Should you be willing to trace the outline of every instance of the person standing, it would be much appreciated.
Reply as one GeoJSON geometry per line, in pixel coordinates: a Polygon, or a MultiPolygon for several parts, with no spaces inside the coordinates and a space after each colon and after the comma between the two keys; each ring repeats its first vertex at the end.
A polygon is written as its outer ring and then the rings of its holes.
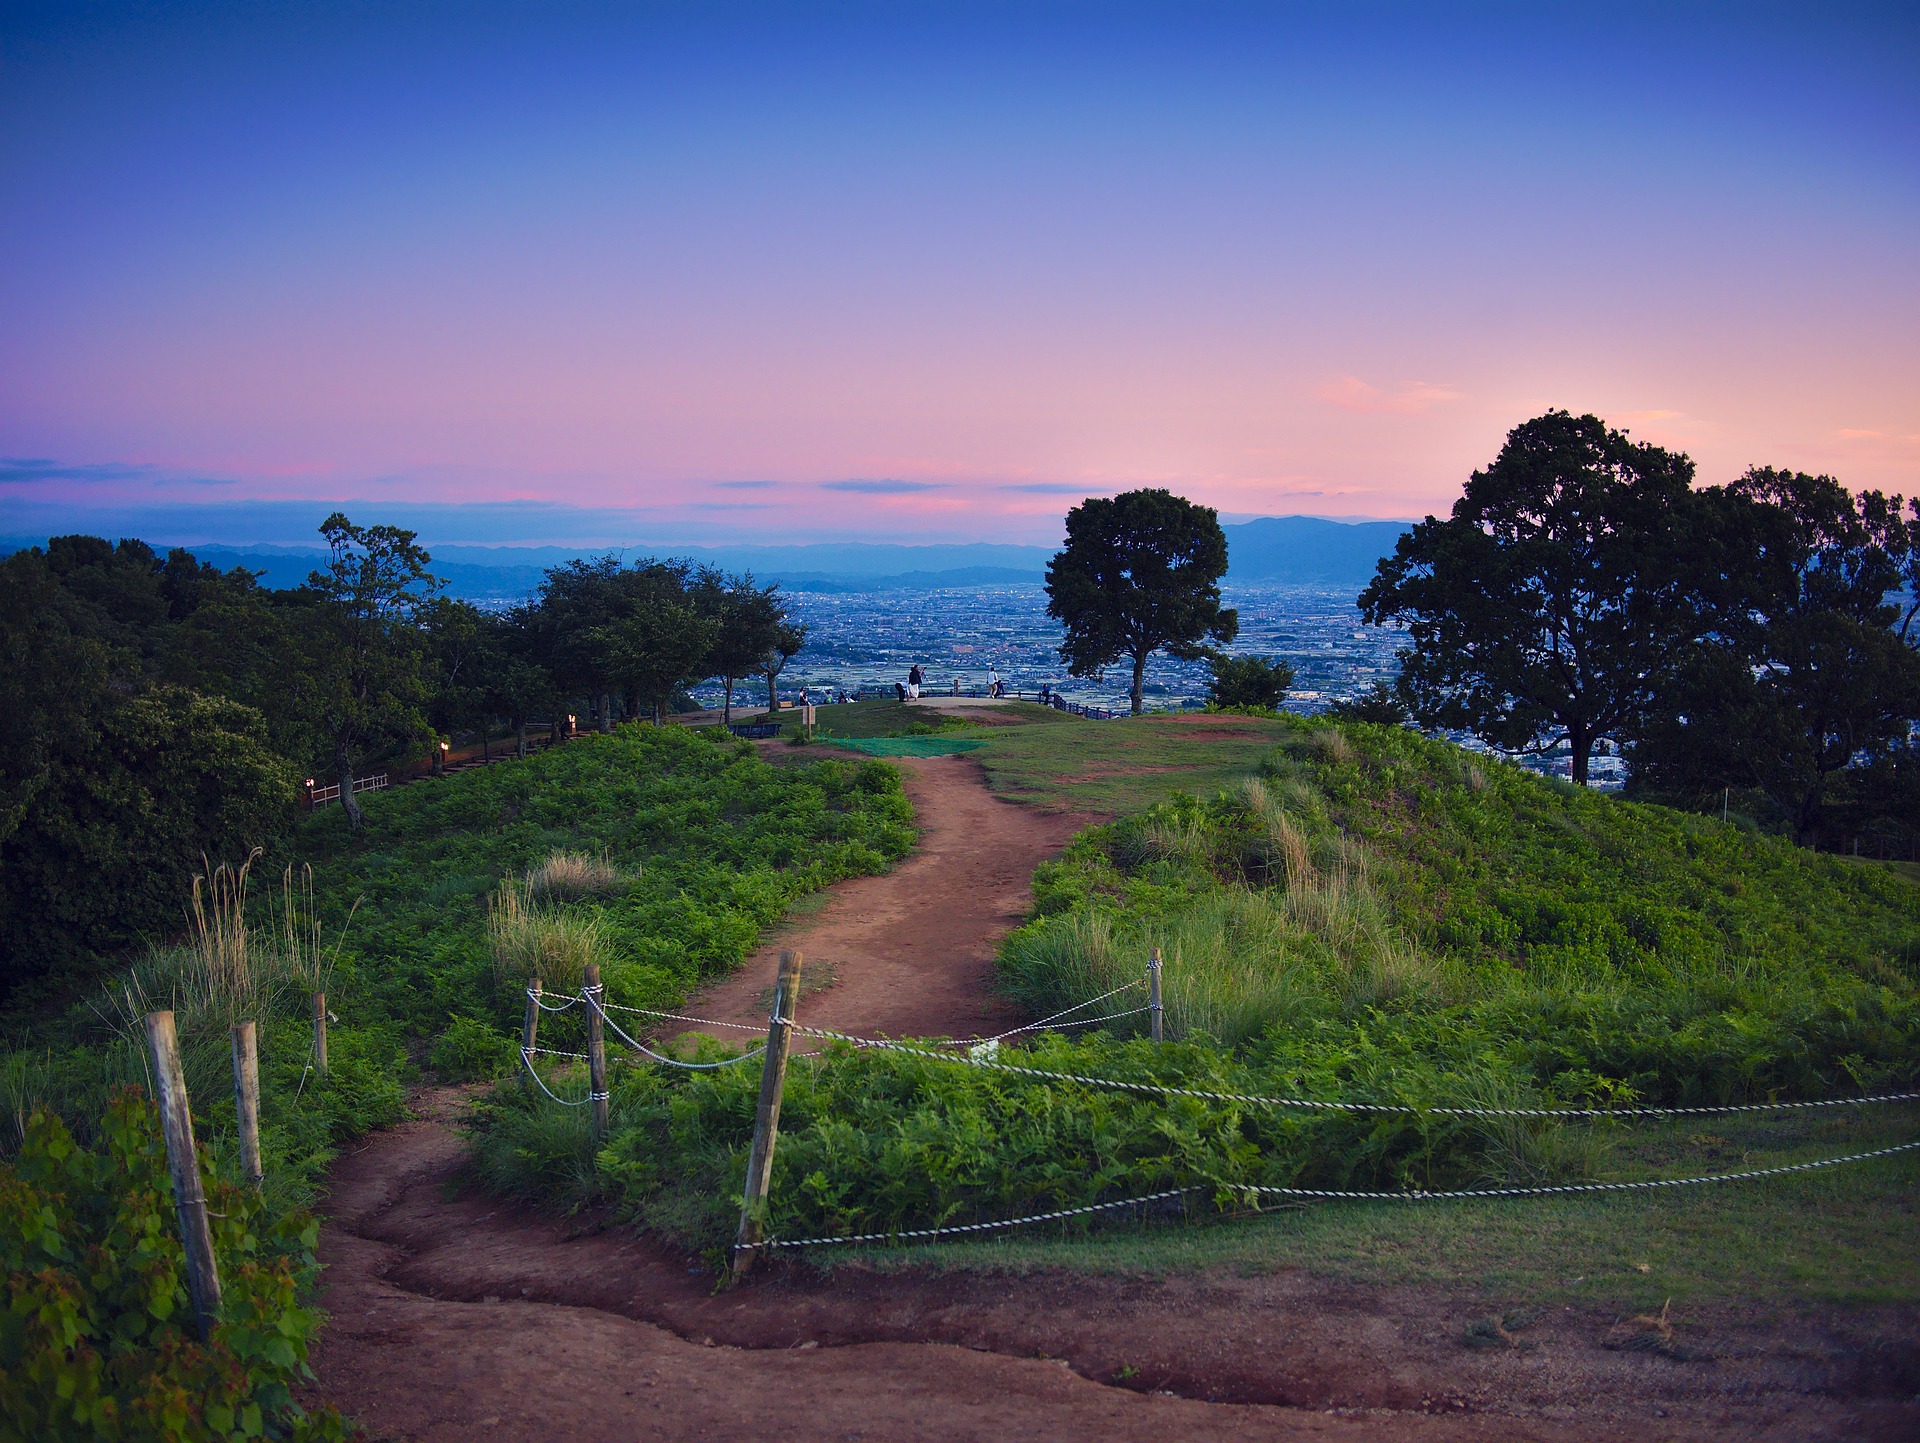
{"type": "Polygon", "coordinates": [[[907,685],[908,700],[918,700],[924,679],[923,669],[916,663],[910,670],[907,685]]]}
{"type": "Polygon", "coordinates": [[[1000,683],[997,672],[997,666],[990,665],[989,669],[988,692],[988,698],[998,698],[1000,694],[1000,683]]]}

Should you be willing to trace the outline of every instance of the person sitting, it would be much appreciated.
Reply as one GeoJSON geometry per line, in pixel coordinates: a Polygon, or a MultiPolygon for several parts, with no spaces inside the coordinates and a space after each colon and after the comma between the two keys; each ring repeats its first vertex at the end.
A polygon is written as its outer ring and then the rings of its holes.
{"type": "Polygon", "coordinates": [[[903,703],[908,699],[908,689],[906,685],[896,680],[894,684],[897,700],[903,703]]]}

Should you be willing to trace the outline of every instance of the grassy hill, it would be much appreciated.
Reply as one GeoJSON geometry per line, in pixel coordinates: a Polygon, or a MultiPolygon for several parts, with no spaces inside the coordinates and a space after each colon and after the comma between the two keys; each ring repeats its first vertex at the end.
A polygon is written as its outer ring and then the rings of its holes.
{"type": "MultiPolygon", "coordinates": [[[[1920,1076],[1920,893],[1896,873],[1805,853],[1738,828],[1573,789],[1399,730],[1231,716],[1106,722],[1014,721],[968,729],[992,785],[1033,805],[1111,815],[1035,879],[1039,915],[1005,944],[1002,981],[1037,1016],[1138,979],[1151,946],[1165,953],[1171,1042],[1154,1048],[1138,1015],[1025,1047],[1021,1061],[1057,1072],[1242,1094],[1371,1101],[1413,1111],[1357,1116],[1132,1093],[874,1052],[833,1052],[791,1074],[769,1225],[790,1237],[979,1221],[1184,1187],[1183,1216],[1220,1218],[1249,1204],[1241,1184],[1399,1189],[1653,1178],[1789,1163],[1912,1140],[1914,1107],[1599,1123],[1438,1115],[1435,1106],[1594,1107],[1832,1097],[1906,1086],[1920,1076]]],[[[1377,1204],[1316,1209],[1312,1219],[1113,1233],[1074,1243],[1025,1240],[944,1246],[933,1256],[968,1265],[1176,1266],[1206,1260],[1455,1276],[1465,1267],[1543,1287],[1577,1226],[1588,1248],[1669,1258],[1667,1271],[1597,1267],[1603,1286],[1693,1282],[1905,1298],[1920,1291],[1912,1239],[1913,1161],[1895,1158],[1838,1172],[1681,1197],[1534,1200],[1382,1215],[1377,1204]]],[[[505,1098],[493,1113],[481,1165],[503,1189],[600,1198],[686,1241],[715,1247],[728,1231],[751,1118],[751,1068],[691,1077],[646,1069],[616,1081],[613,1142],[595,1158],[572,1118],[505,1098]]]]}

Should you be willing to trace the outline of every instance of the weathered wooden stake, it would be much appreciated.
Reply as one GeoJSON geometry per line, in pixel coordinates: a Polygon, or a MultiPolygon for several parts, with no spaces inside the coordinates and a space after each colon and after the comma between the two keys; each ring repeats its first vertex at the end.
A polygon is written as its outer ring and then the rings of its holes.
{"type": "Polygon", "coordinates": [[[524,1015],[522,1045],[524,1065],[520,1073],[520,1085],[523,1090],[529,1089],[533,1082],[531,1071],[535,1064],[533,1051],[537,1038],[537,1031],[540,1012],[541,981],[536,976],[531,982],[524,1015]]]}
{"type": "Polygon", "coordinates": [[[326,994],[323,990],[312,995],[313,1023],[313,1044],[314,1066],[317,1077],[323,1081],[328,1077],[327,1027],[326,994]]]}
{"type": "Polygon", "coordinates": [[[583,989],[588,1001],[586,1022],[593,1129],[595,1140],[603,1140],[607,1134],[609,1113],[603,1018],[600,1009],[602,990],[598,965],[589,964],[584,968],[583,989]]]}
{"type": "Polygon", "coordinates": [[[753,1139],[748,1164],[741,1215],[731,1262],[732,1282],[740,1282],[752,1268],[762,1236],[765,1201],[769,1186],[793,1022],[799,1000],[802,956],[798,951],[783,951],[780,958],[773,1010],[769,1025],[753,1139]]]}
{"type": "Polygon", "coordinates": [[[184,1248],[191,1303],[202,1342],[208,1340],[220,1310],[221,1292],[173,1014],[170,1010],[147,1014],[146,1027],[152,1057],[178,1220],[184,1248]]]}
{"type": "Polygon", "coordinates": [[[1148,979],[1150,991],[1150,1016],[1152,1040],[1157,1044],[1163,1041],[1162,963],[1161,950],[1156,947],[1152,951],[1148,967],[1148,979]]]}
{"type": "Polygon", "coordinates": [[[259,1090],[256,1025],[252,1020],[235,1024],[231,1030],[231,1045],[240,1151],[243,1171],[248,1181],[257,1186],[263,1178],[259,1131],[259,1090]]]}

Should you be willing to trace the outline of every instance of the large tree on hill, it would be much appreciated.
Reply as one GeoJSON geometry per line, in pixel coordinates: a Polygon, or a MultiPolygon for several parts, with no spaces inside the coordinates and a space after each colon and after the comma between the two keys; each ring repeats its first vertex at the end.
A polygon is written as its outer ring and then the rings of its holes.
{"type": "MultiPolygon", "coordinates": [[[[1819,845],[1830,801],[1842,783],[1897,773],[1920,713],[1920,655],[1907,640],[1913,611],[1890,600],[1914,567],[1915,531],[1902,514],[1900,498],[1869,491],[1855,496],[1830,477],[1755,468],[1732,485],[1706,494],[1715,556],[1703,570],[1719,600],[1720,625],[1692,655],[1666,703],[1629,752],[1634,788],[1665,799],[1694,804],[1718,800],[1724,787],[1762,792],[1804,845],[1819,845]]],[[[1872,797],[1854,796],[1847,805],[1862,818],[1885,812],[1872,797]]]]}
{"type": "Polygon", "coordinates": [[[749,574],[734,577],[709,566],[698,573],[691,592],[698,613],[716,623],[715,639],[701,670],[703,675],[721,677],[724,686],[723,723],[730,723],[733,685],[737,679],[757,674],[776,645],[787,620],[785,601],[778,593],[778,584],[761,586],[749,574]]]}
{"type": "Polygon", "coordinates": [[[415,543],[415,533],[390,526],[359,527],[337,512],[320,526],[332,553],[325,569],[311,572],[298,613],[290,619],[286,680],[314,727],[325,737],[350,829],[360,831],[365,819],[352,791],[356,766],[371,751],[421,743],[432,735],[424,709],[429,697],[429,652],[420,617],[442,584],[428,572],[429,554],[415,543]]]}
{"type": "Polygon", "coordinates": [[[1572,753],[1573,781],[1584,786],[1596,742],[1631,738],[1656,711],[1703,633],[1711,629],[1713,608],[1694,580],[1699,557],[1688,553],[1703,538],[1690,458],[1630,439],[1597,418],[1553,411],[1514,428],[1493,464],[1472,474],[1449,519],[1428,518],[1403,537],[1358,601],[1371,625],[1403,622],[1411,635],[1396,688],[1422,725],[1463,728],[1508,751],[1544,751],[1565,743],[1572,753]]]}
{"type": "Polygon", "coordinates": [[[596,635],[609,673],[625,693],[628,717],[637,718],[642,707],[649,707],[656,725],[667,702],[700,674],[718,636],[719,621],[699,614],[688,591],[690,568],[687,563],[654,561],[639,565],[622,577],[625,609],[596,635]]]}
{"type": "Polygon", "coordinates": [[[769,715],[777,714],[779,708],[777,692],[777,677],[791,660],[804,646],[809,629],[805,624],[784,619],[774,630],[771,645],[760,666],[767,684],[769,715]]]}
{"type": "Polygon", "coordinates": [[[1131,711],[1141,715],[1147,659],[1157,650],[1190,660],[1207,654],[1206,641],[1230,642],[1237,633],[1237,612],[1220,607],[1219,581],[1227,567],[1227,545],[1215,511],[1158,489],[1142,489],[1108,499],[1090,498],[1068,512],[1066,546],[1048,564],[1049,615],[1063,622],[1066,635],[1059,652],[1074,676],[1097,676],[1124,657],[1132,660],[1131,711]]]}

